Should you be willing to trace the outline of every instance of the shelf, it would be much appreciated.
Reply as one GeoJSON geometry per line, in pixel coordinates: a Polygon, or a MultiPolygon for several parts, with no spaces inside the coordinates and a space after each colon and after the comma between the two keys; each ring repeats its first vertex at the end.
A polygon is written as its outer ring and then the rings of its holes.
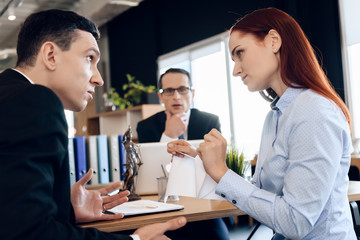
{"type": "Polygon", "coordinates": [[[88,118],[87,121],[87,135],[95,135],[104,134],[108,135],[115,134],[122,134],[131,126],[133,133],[133,137],[137,139],[137,135],[136,128],[138,122],[151,116],[156,113],[164,110],[163,106],[159,104],[145,104],[122,110],[119,110],[101,113],[88,118]]]}

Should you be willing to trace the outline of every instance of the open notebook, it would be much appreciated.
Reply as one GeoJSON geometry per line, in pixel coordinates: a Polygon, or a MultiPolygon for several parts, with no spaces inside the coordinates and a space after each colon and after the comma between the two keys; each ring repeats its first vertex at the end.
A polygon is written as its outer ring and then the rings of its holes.
{"type": "Polygon", "coordinates": [[[120,213],[124,214],[125,218],[127,216],[133,216],[164,212],[180,210],[184,209],[183,205],[165,203],[149,200],[135,200],[137,201],[132,201],[121,204],[109,210],[108,211],[108,212],[113,213],[120,213]]]}

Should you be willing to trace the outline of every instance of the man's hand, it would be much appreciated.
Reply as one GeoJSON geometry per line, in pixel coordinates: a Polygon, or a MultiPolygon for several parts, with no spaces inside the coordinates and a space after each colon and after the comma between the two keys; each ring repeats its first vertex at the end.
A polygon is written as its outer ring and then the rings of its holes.
{"type": "Polygon", "coordinates": [[[123,218],[123,214],[117,214],[113,215],[105,214],[103,212],[116,206],[123,203],[128,201],[127,196],[131,193],[128,191],[121,192],[112,196],[107,196],[107,194],[121,187],[121,183],[117,182],[107,187],[102,188],[97,190],[87,190],[85,187],[86,183],[90,181],[92,177],[92,171],[91,167],[88,172],[77,182],[73,186],[71,189],[71,203],[74,209],[76,220],[78,222],[86,222],[102,220],[110,220],[123,218]]]}
{"type": "Polygon", "coordinates": [[[221,134],[220,132],[213,128],[209,133],[204,136],[204,142],[200,144],[197,150],[199,156],[203,162],[204,168],[207,173],[214,179],[214,181],[218,183],[225,173],[227,172],[228,168],[225,161],[226,155],[227,142],[225,138],[221,134]]]}
{"type": "Polygon", "coordinates": [[[166,120],[164,134],[169,137],[174,139],[179,137],[179,136],[185,132],[187,126],[186,123],[186,117],[185,113],[178,113],[173,115],[172,116],[170,112],[166,111],[165,112],[166,116],[166,120]]]}
{"type": "Polygon", "coordinates": [[[180,153],[184,153],[195,158],[197,154],[197,152],[196,148],[186,141],[184,140],[177,140],[175,141],[169,142],[167,145],[167,150],[170,154],[183,158],[184,156],[184,155],[180,153]]]}
{"type": "Polygon", "coordinates": [[[186,218],[184,217],[180,217],[173,219],[163,223],[152,224],[138,229],[133,233],[139,235],[140,239],[143,240],[160,240],[165,239],[163,240],[169,239],[164,234],[166,231],[175,230],[182,227],[186,224],[186,218]]]}

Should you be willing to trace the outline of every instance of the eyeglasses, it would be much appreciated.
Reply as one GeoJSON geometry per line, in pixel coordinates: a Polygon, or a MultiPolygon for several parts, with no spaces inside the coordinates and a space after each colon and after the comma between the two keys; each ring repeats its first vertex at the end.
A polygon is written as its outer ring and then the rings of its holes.
{"type": "Polygon", "coordinates": [[[178,88],[171,88],[161,89],[159,90],[160,94],[164,94],[166,96],[171,96],[175,93],[175,89],[179,94],[184,95],[188,94],[191,89],[190,87],[186,87],[182,86],[178,88]]]}

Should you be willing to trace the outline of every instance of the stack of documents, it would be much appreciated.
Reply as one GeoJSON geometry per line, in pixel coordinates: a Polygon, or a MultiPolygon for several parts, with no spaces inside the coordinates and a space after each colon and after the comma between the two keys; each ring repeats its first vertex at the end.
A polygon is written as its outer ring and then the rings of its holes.
{"type": "Polygon", "coordinates": [[[126,202],[115,207],[109,210],[108,211],[108,212],[115,213],[121,213],[125,215],[123,216],[131,216],[140,215],[163,212],[181,210],[185,208],[181,205],[175,204],[171,204],[160,202],[149,200],[135,200],[137,201],[126,202]]]}
{"type": "Polygon", "coordinates": [[[181,158],[174,156],[168,180],[168,183],[165,198],[165,203],[168,196],[173,195],[186,196],[199,198],[212,199],[222,199],[221,197],[215,194],[215,191],[217,184],[205,171],[202,161],[199,157],[193,158],[187,155],[181,158]]]}

